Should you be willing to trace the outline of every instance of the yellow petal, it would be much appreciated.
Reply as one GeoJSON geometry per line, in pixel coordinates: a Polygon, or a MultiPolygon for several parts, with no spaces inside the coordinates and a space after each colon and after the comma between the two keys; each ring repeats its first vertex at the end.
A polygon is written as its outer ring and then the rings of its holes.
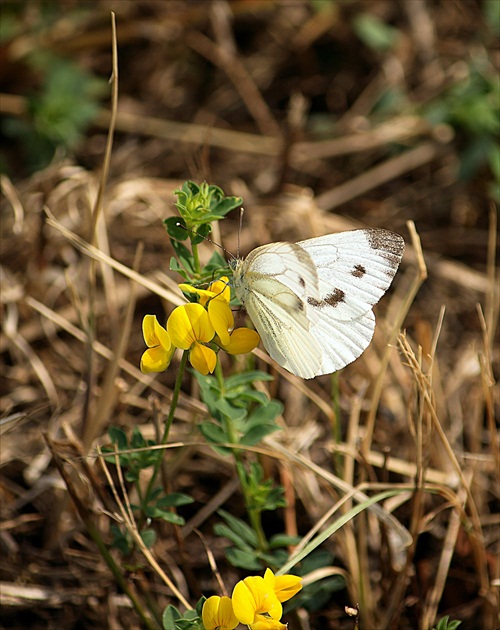
{"type": "Polygon", "coordinates": [[[261,576],[251,576],[237,583],[232,594],[233,609],[236,616],[241,623],[249,625],[257,621],[256,616],[266,613],[273,619],[280,620],[282,613],[282,606],[274,592],[264,580],[261,576]]]}
{"type": "Polygon", "coordinates": [[[244,354],[250,352],[257,347],[260,341],[260,337],[256,331],[243,327],[234,330],[230,335],[229,343],[220,346],[230,354],[244,354]]]}
{"type": "Polygon", "coordinates": [[[222,299],[229,303],[230,299],[230,295],[229,278],[224,277],[212,283],[211,284],[208,289],[200,289],[189,284],[183,283],[178,285],[181,290],[185,293],[192,293],[198,295],[200,298],[200,302],[204,307],[208,301],[214,299],[222,299]]]}
{"type": "Polygon", "coordinates": [[[231,598],[234,612],[238,620],[242,623],[248,625],[254,622],[257,605],[253,596],[247,585],[243,580],[236,584],[233,590],[231,598]]]}
{"type": "Polygon", "coordinates": [[[229,303],[230,299],[230,291],[229,278],[224,276],[218,280],[212,283],[209,287],[209,291],[213,294],[214,298],[223,299],[229,303]]]}
{"type": "Polygon", "coordinates": [[[208,305],[208,314],[211,322],[220,340],[222,345],[230,343],[230,336],[229,331],[234,325],[234,319],[229,303],[222,299],[212,299],[208,305]]]}
{"type": "Polygon", "coordinates": [[[264,581],[272,588],[280,602],[286,601],[292,597],[301,590],[302,586],[301,582],[302,578],[301,577],[290,574],[275,576],[270,569],[266,569],[264,577],[264,581]]]}
{"type": "Polygon", "coordinates": [[[166,370],[170,363],[176,347],[172,346],[168,351],[159,346],[154,348],[148,348],[143,354],[141,358],[140,368],[143,373],[160,372],[166,370]]]}
{"type": "Polygon", "coordinates": [[[201,343],[196,342],[191,349],[189,357],[191,365],[199,372],[205,376],[209,373],[213,373],[216,365],[217,357],[214,351],[201,343]]]}
{"type": "Polygon", "coordinates": [[[169,335],[165,329],[165,328],[160,325],[155,315],[145,315],[142,324],[143,335],[146,345],[150,347],[162,346],[166,350],[170,349],[171,343],[169,335]]]}
{"type": "Polygon", "coordinates": [[[287,630],[287,625],[282,623],[278,620],[258,615],[256,621],[250,625],[251,630],[287,630]]]}
{"type": "Polygon", "coordinates": [[[212,596],[205,601],[202,611],[202,618],[204,626],[206,630],[233,630],[239,623],[233,612],[231,599],[225,596],[221,597],[217,596],[212,596]]]}
{"type": "Polygon", "coordinates": [[[206,311],[201,304],[195,303],[185,304],[174,309],[167,321],[167,330],[174,345],[185,350],[190,348],[196,341],[207,342],[212,340],[215,334],[215,331],[206,311]]]}

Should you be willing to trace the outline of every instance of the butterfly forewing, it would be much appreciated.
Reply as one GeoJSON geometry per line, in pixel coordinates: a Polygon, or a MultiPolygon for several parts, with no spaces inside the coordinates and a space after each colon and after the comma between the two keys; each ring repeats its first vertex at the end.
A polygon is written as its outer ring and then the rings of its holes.
{"type": "Polygon", "coordinates": [[[369,344],[373,336],[375,320],[372,308],[384,294],[392,281],[404,251],[404,241],[400,236],[384,230],[366,229],[323,236],[294,244],[281,242],[263,246],[253,250],[245,260],[236,262],[234,276],[234,284],[237,296],[242,300],[271,357],[286,369],[303,378],[334,372],[355,360],[369,344]]]}
{"type": "Polygon", "coordinates": [[[241,264],[240,276],[247,279],[247,284],[253,285],[253,281],[260,279],[274,278],[303,300],[310,295],[319,297],[318,280],[315,265],[310,256],[304,249],[297,244],[284,242],[278,242],[259,247],[252,251],[243,262],[236,266],[235,283],[238,283],[238,268],[241,264]],[[252,274],[252,282],[248,282],[249,274],[252,274]]]}
{"type": "Polygon", "coordinates": [[[363,229],[328,235],[303,241],[298,244],[309,253],[314,262],[319,280],[320,300],[309,299],[309,304],[314,308],[323,309],[329,306],[334,306],[328,311],[332,318],[342,321],[350,321],[369,311],[380,299],[390,285],[395,274],[404,251],[404,241],[400,236],[389,231],[376,229],[363,229]]]}

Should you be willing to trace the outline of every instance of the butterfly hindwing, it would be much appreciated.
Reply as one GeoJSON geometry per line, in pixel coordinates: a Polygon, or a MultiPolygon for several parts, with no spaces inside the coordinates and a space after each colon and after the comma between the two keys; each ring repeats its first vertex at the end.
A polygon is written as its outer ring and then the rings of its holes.
{"type": "Polygon", "coordinates": [[[264,344],[271,357],[282,367],[303,378],[312,378],[321,368],[321,347],[310,332],[310,322],[304,317],[298,317],[297,313],[292,313],[266,294],[252,291],[248,296],[246,303],[246,309],[264,344]]]}

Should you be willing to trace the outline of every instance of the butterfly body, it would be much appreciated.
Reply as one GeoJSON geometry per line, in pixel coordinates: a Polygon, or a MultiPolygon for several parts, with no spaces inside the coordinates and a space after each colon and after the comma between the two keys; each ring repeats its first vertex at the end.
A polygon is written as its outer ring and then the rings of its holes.
{"type": "Polygon", "coordinates": [[[388,288],[395,274],[404,251],[404,241],[399,235],[381,229],[363,229],[327,235],[295,243],[278,242],[256,248],[243,260],[235,261],[233,278],[235,293],[242,302],[261,337],[264,345],[272,358],[290,372],[306,379],[336,371],[358,358],[371,341],[374,332],[375,320],[372,309],[388,288]]]}

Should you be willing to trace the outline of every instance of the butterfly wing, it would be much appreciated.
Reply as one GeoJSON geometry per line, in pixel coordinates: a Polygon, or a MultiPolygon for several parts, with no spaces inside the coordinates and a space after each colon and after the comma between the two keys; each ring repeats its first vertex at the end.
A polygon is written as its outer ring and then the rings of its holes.
{"type": "Polygon", "coordinates": [[[244,261],[238,261],[234,273],[234,286],[271,357],[282,366],[302,378],[312,378],[318,375],[332,373],[358,358],[371,341],[376,323],[372,309],[388,288],[395,274],[404,250],[404,241],[400,236],[384,230],[370,229],[338,233],[296,243],[274,243],[254,249],[244,261]]]}
{"type": "Polygon", "coordinates": [[[316,340],[310,333],[310,323],[306,313],[308,296],[312,296],[319,300],[318,279],[314,265],[309,254],[300,246],[290,243],[274,243],[254,249],[244,261],[238,261],[234,273],[234,285],[237,296],[241,299],[269,354],[282,367],[303,378],[312,378],[321,367],[321,350],[316,340]]]}
{"type": "Polygon", "coordinates": [[[376,229],[364,229],[323,236],[298,243],[312,258],[318,277],[320,299],[308,298],[307,303],[307,316],[310,322],[310,333],[320,344],[322,353],[321,366],[316,375],[332,373],[350,363],[360,356],[372,339],[375,325],[375,319],[372,309],[390,285],[398,267],[404,251],[404,241],[400,236],[389,231],[376,229]]]}
{"type": "Polygon", "coordinates": [[[383,229],[361,229],[333,234],[307,240],[298,243],[310,256],[315,266],[319,281],[320,300],[309,299],[310,305],[314,307],[333,306],[329,313],[333,318],[342,321],[350,321],[369,311],[379,301],[390,285],[400,263],[404,250],[404,241],[401,236],[383,229]]]}
{"type": "Polygon", "coordinates": [[[280,365],[294,374],[303,378],[311,378],[317,374],[321,367],[322,350],[315,337],[311,334],[309,321],[302,310],[298,312],[276,301],[273,296],[283,291],[283,285],[275,279],[269,279],[266,283],[265,291],[262,286],[257,290],[252,287],[252,291],[248,295],[245,306],[249,316],[258,332],[269,355],[280,365]]]}

